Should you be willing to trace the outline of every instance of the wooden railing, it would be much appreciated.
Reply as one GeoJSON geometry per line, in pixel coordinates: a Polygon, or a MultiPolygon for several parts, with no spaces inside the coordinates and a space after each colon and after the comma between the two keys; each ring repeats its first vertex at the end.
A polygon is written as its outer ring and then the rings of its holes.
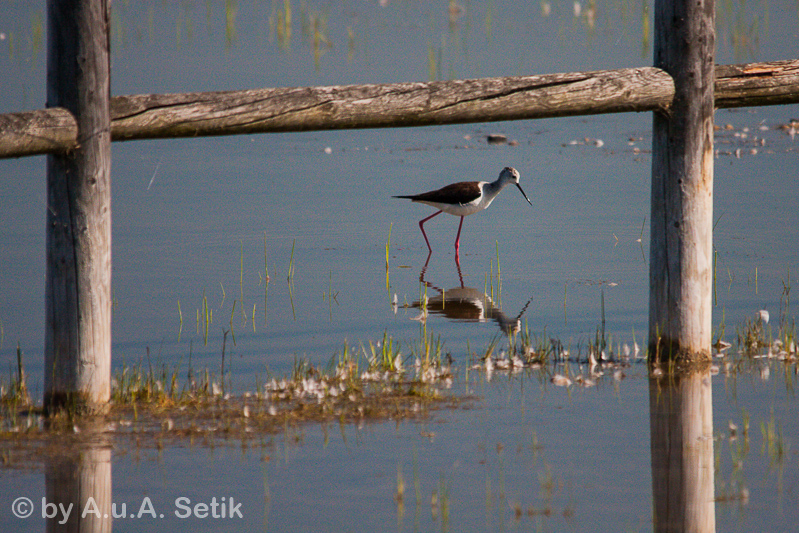
{"type": "MultiPolygon", "coordinates": [[[[429,82],[290,88],[271,88],[235,91],[112,96],[110,103],[112,141],[356,128],[407,127],[445,124],[530,119],[609,113],[667,110],[674,96],[674,84],[671,76],[657,67],[640,68],[527,76],[429,82]]],[[[715,103],[717,108],[799,103],[799,60],[716,66],[715,103]]],[[[73,115],[61,107],[0,115],[0,158],[16,157],[73,150],[77,144],[77,126],[73,115]]]]}

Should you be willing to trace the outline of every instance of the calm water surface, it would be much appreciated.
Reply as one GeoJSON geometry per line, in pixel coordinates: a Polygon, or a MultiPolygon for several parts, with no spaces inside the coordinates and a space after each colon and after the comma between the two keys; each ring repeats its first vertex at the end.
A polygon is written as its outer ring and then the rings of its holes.
{"type": "MultiPolygon", "coordinates": [[[[147,355],[170,366],[218,369],[224,330],[231,378],[238,391],[254,388],[257,376],[286,373],[300,356],[324,365],[339,349],[381,339],[385,330],[408,354],[421,333],[414,306],[427,282],[429,297],[461,286],[488,292],[503,315],[520,318],[534,334],[558,339],[575,350],[593,338],[603,319],[614,342],[643,345],[647,326],[650,114],[621,115],[391,130],[325,132],[122,143],[113,144],[114,260],[114,365],[135,364],[147,355]],[[457,218],[440,216],[426,225],[434,252],[430,258],[416,222],[432,210],[392,198],[466,179],[492,180],[508,165],[517,167],[533,207],[509,189],[487,211],[464,221],[459,271],[453,257],[457,218]],[[501,132],[517,145],[488,145],[485,134],[501,132]],[[385,246],[390,234],[389,270],[385,269],[385,246]]],[[[147,496],[165,519],[116,520],[115,531],[179,529],[350,530],[597,530],[651,530],[653,502],[648,379],[644,368],[633,365],[619,383],[609,371],[593,388],[558,388],[534,374],[485,380],[480,373],[464,374],[472,353],[483,353],[501,332],[496,321],[457,320],[437,313],[426,322],[461,369],[453,391],[478,396],[468,409],[436,412],[429,421],[301,428],[268,438],[262,449],[182,447],[112,453],[113,500],[137,508],[147,496]],[[225,497],[242,503],[243,520],[174,518],[174,500],[183,495],[196,502],[225,497]],[[406,487],[402,506],[395,501],[399,471],[406,487]]],[[[443,2],[292,3],[289,27],[284,2],[114,3],[113,94],[387,82],[607,69],[651,64],[651,17],[646,3],[560,3],[466,2],[452,10],[443,2]]],[[[725,340],[734,341],[736,327],[766,308],[775,329],[782,314],[791,320],[790,279],[799,269],[796,177],[797,143],[778,126],[799,117],[799,106],[717,111],[714,247],[717,251],[714,325],[725,340]]],[[[723,371],[712,377],[716,520],[718,531],[787,530],[797,521],[797,483],[795,367],[761,363],[734,376],[723,371]],[[786,454],[775,455],[768,423],[780,429],[786,454]],[[742,429],[748,419],[750,434],[731,439],[730,421],[742,429]],[[748,489],[748,500],[719,497],[748,489]]],[[[35,398],[41,396],[44,272],[45,158],[0,161],[0,366],[13,366],[20,343],[35,398]]],[[[13,2],[0,16],[0,112],[44,107],[44,3],[13,2]]],[[[797,7],[792,1],[720,4],[717,63],[786,59],[796,55],[797,7]]],[[[46,489],[42,473],[2,470],[0,530],[45,529],[38,507],[46,489]],[[10,513],[11,501],[25,495],[38,504],[34,518],[19,520],[10,513]]]]}

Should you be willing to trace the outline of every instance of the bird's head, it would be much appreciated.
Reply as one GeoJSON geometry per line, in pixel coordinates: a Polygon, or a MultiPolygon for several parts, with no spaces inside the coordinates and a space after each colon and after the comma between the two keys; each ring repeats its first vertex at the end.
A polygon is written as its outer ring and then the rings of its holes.
{"type": "Polygon", "coordinates": [[[503,182],[517,184],[519,183],[520,174],[515,168],[511,167],[505,167],[500,174],[500,180],[503,182]]]}
{"type": "Polygon", "coordinates": [[[520,191],[524,197],[528,204],[533,205],[532,204],[527,196],[524,192],[519,183],[520,175],[516,169],[512,167],[505,167],[501,172],[499,177],[501,182],[503,186],[507,184],[514,184],[520,191]]]}

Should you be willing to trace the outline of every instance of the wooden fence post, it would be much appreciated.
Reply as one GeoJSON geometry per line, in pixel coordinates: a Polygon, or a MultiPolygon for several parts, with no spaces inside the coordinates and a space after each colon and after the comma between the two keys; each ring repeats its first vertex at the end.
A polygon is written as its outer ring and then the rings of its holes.
{"type": "Polygon", "coordinates": [[[47,248],[44,406],[48,411],[65,408],[80,412],[104,411],[110,396],[111,319],[111,260],[110,121],[109,0],[47,0],[48,55],[47,60],[47,107],[64,107],[74,115],[78,126],[78,147],[72,152],[47,155],[47,248]]]}
{"type": "Polygon", "coordinates": [[[713,152],[714,120],[714,53],[715,49],[714,0],[657,0],[655,4],[655,41],[654,66],[665,70],[674,79],[675,95],[669,110],[654,112],[651,205],[649,334],[650,356],[655,360],[669,359],[687,361],[705,360],[710,356],[711,336],[712,274],[713,152]]]}

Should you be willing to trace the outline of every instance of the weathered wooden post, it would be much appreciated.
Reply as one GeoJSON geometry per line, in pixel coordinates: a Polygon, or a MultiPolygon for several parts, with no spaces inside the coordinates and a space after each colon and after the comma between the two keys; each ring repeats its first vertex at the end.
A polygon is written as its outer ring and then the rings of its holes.
{"type": "Polygon", "coordinates": [[[651,207],[649,336],[650,354],[653,358],[692,361],[707,359],[710,353],[711,337],[713,172],[715,15],[714,0],[657,0],[655,4],[655,41],[654,66],[665,70],[674,79],[675,93],[672,104],[667,111],[654,113],[651,207]]]}
{"type": "Polygon", "coordinates": [[[110,396],[111,319],[111,268],[110,125],[109,0],[48,0],[47,106],[65,108],[75,116],[78,128],[78,146],[74,151],[47,155],[47,248],[44,406],[49,410],[65,408],[81,412],[103,411],[110,396]]]}

